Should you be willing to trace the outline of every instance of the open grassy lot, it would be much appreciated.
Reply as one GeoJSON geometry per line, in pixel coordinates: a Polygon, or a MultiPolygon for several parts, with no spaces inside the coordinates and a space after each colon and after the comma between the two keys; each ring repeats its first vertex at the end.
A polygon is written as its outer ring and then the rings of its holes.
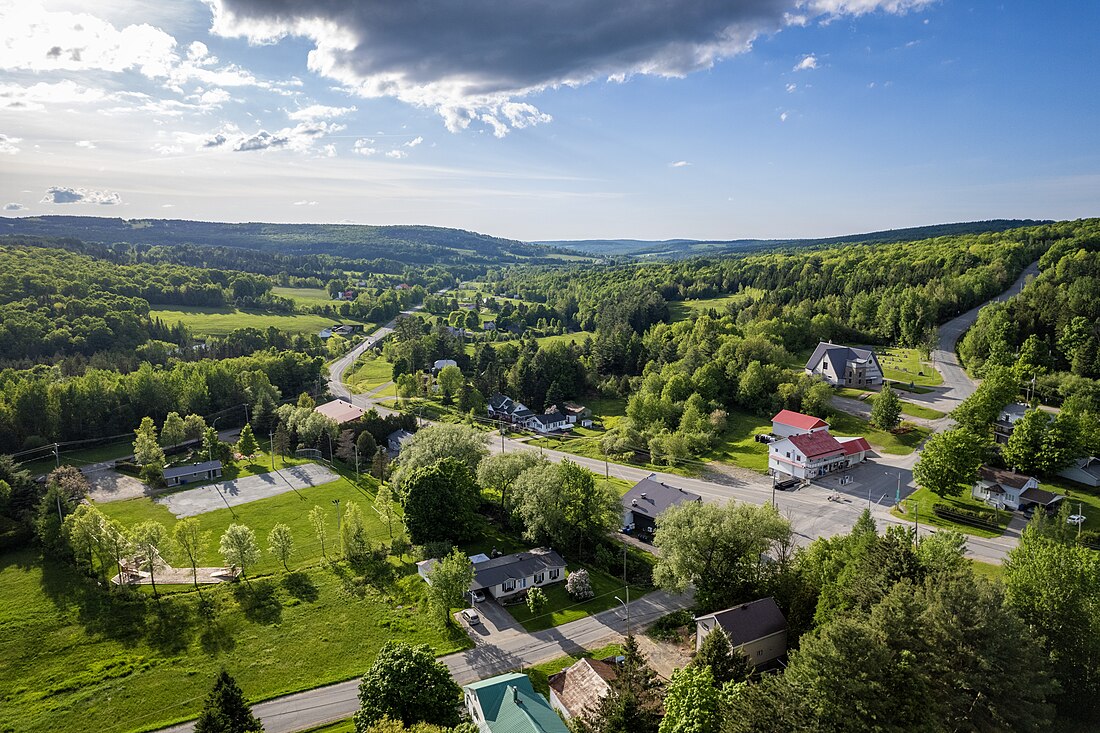
{"type": "Polygon", "coordinates": [[[993,510],[982,502],[973,498],[968,491],[961,496],[944,498],[939,496],[927,488],[920,488],[903,501],[901,510],[895,508],[890,511],[895,516],[912,521],[917,520],[920,525],[953,529],[972,535],[986,538],[1000,536],[1011,518],[1011,512],[999,512],[999,523],[1002,529],[995,531],[956,522],[935,516],[932,511],[934,504],[944,504],[950,507],[959,507],[965,509],[976,509],[989,510],[993,517],[993,510]]]}
{"type": "Polygon", "coordinates": [[[273,294],[282,297],[290,299],[294,301],[296,305],[313,305],[333,303],[327,291],[321,288],[302,288],[280,287],[273,287],[273,294]]]}
{"type": "MultiPolygon", "coordinates": [[[[131,437],[119,441],[92,447],[67,450],[62,448],[60,454],[60,464],[80,467],[123,457],[133,453],[133,442],[131,437]]],[[[25,462],[20,466],[35,475],[46,473],[54,469],[57,464],[51,446],[31,455],[37,460],[25,462]],[[36,456],[45,456],[40,459],[36,456]]]]}
{"type": "Polygon", "coordinates": [[[1003,575],[1003,565],[971,560],[971,567],[975,574],[986,578],[991,581],[1000,581],[1003,575]]]}
{"type": "Polygon", "coordinates": [[[579,346],[588,338],[595,336],[594,332],[582,331],[578,332],[550,336],[539,337],[536,340],[541,347],[553,343],[559,342],[566,343],[573,343],[579,346]]]}
{"type": "Polygon", "coordinates": [[[345,383],[356,393],[368,392],[392,380],[392,364],[383,357],[368,349],[362,358],[356,361],[344,376],[345,383]]]}
{"type": "MultiPolygon", "coordinates": [[[[262,330],[273,326],[277,329],[293,333],[316,333],[333,324],[334,318],[315,314],[279,314],[223,308],[189,307],[179,307],[171,309],[154,310],[149,313],[151,317],[160,319],[171,326],[180,321],[197,335],[224,335],[236,329],[250,327],[262,330]]],[[[356,323],[347,319],[335,319],[343,323],[356,323]]]]}
{"type": "Polygon", "coordinates": [[[597,649],[584,651],[575,655],[568,655],[522,670],[531,680],[534,689],[544,695],[549,696],[548,677],[562,671],[571,666],[582,658],[597,659],[604,659],[608,657],[623,655],[623,647],[619,644],[611,644],[597,649]]]}
{"type": "Polygon", "coordinates": [[[695,313],[708,311],[713,308],[721,315],[726,314],[727,310],[731,308],[736,309],[742,307],[754,298],[762,296],[764,291],[751,287],[734,294],[705,299],[698,299],[669,302],[669,309],[671,317],[674,322],[686,319],[695,313]]]}
{"type": "Polygon", "coordinates": [[[884,372],[884,378],[902,383],[928,387],[942,385],[942,377],[930,362],[920,360],[920,351],[916,349],[894,348],[879,349],[879,360],[884,372]]]}
{"type": "MultiPolygon", "coordinates": [[[[379,647],[391,638],[430,644],[440,655],[467,647],[470,641],[460,630],[448,629],[416,609],[423,584],[415,576],[385,585],[383,590],[362,581],[342,565],[311,568],[303,572],[239,584],[215,586],[196,592],[171,594],[157,602],[144,593],[117,591],[110,594],[69,566],[40,559],[29,551],[0,554],[0,660],[3,729],[23,733],[116,733],[154,729],[195,715],[220,668],[234,675],[248,697],[255,701],[356,677],[366,671],[379,647]]],[[[414,573],[412,564],[404,563],[397,573],[414,573]]]]}
{"type": "Polygon", "coordinates": [[[915,425],[909,432],[902,434],[895,434],[880,430],[871,425],[866,421],[846,413],[836,413],[828,420],[831,432],[835,435],[847,437],[864,436],[876,451],[897,455],[906,455],[912,453],[915,449],[931,432],[930,428],[915,425]]]}
{"type": "Polygon", "coordinates": [[[768,446],[763,443],[757,443],[754,438],[755,434],[771,433],[771,421],[750,414],[732,411],[727,415],[727,428],[720,443],[712,450],[703,456],[704,460],[721,462],[750,469],[766,474],[768,465],[768,446]]]}
{"type": "MultiPolygon", "coordinates": [[[[267,551],[267,535],[276,522],[290,526],[295,542],[295,551],[290,564],[291,569],[314,565],[322,560],[321,546],[308,519],[308,513],[315,506],[323,506],[330,523],[326,553],[330,558],[338,553],[337,518],[333,500],[340,500],[340,512],[352,501],[358,504],[362,512],[368,535],[373,543],[388,542],[388,531],[372,508],[375,480],[364,477],[359,486],[343,477],[335,482],[281,494],[262,500],[202,514],[197,516],[203,530],[211,532],[201,559],[203,566],[221,566],[225,564],[218,550],[221,535],[231,523],[245,524],[254,531],[261,551],[260,562],[248,572],[255,576],[282,570],[281,566],[267,551]]],[[[165,506],[144,497],[123,501],[98,504],[100,511],[129,527],[146,520],[157,520],[171,532],[177,520],[165,506]]],[[[177,559],[176,566],[187,565],[177,559]]],[[[168,555],[170,564],[175,559],[168,555]]]]}
{"type": "Polygon", "coordinates": [[[1100,530],[1100,491],[1056,476],[1040,479],[1040,488],[1065,495],[1070,507],[1070,514],[1082,514],[1087,518],[1081,526],[1082,530],[1100,530]]]}
{"type": "MultiPolygon", "coordinates": [[[[945,413],[939,411],[917,403],[901,400],[902,414],[930,420],[935,420],[945,417],[945,413]]],[[[838,396],[863,400],[872,405],[877,392],[847,387],[834,388],[838,396]]]]}

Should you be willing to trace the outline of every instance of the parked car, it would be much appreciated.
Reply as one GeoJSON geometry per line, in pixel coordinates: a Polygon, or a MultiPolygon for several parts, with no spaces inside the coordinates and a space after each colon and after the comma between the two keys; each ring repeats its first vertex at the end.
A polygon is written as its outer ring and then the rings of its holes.
{"type": "Polygon", "coordinates": [[[481,623],[478,613],[473,608],[464,609],[461,614],[464,620],[470,625],[477,625],[481,623]]]}
{"type": "Polygon", "coordinates": [[[473,602],[478,603],[485,601],[486,597],[485,592],[481,590],[472,591],[471,595],[473,602]]]}
{"type": "Polygon", "coordinates": [[[1085,515],[1076,514],[1068,516],[1067,521],[1068,523],[1076,525],[1081,525],[1086,519],[1085,515]]]}

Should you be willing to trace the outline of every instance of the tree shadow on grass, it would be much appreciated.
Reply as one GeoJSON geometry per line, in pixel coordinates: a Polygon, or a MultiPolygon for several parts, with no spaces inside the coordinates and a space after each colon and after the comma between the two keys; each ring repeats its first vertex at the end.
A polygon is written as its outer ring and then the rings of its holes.
{"type": "Polygon", "coordinates": [[[319,596],[319,592],[317,587],[306,573],[300,572],[293,572],[283,578],[282,583],[283,588],[293,597],[305,602],[313,602],[317,600],[319,596]]]}
{"type": "Polygon", "coordinates": [[[278,597],[276,584],[269,580],[261,580],[238,585],[233,592],[239,604],[246,619],[253,622],[267,625],[281,622],[282,605],[278,597]]]}
{"type": "Polygon", "coordinates": [[[164,654],[179,653],[189,645],[194,635],[194,614],[190,605],[181,599],[172,599],[167,602],[152,605],[151,610],[146,619],[145,629],[147,642],[164,654]]]}

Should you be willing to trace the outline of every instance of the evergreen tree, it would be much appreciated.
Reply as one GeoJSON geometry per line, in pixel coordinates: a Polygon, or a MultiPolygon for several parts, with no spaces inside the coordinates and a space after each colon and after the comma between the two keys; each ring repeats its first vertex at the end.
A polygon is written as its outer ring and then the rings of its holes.
{"type": "Polygon", "coordinates": [[[224,669],[219,675],[211,691],[206,698],[202,712],[196,721],[194,729],[195,733],[261,733],[264,729],[262,725],[253,715],[249,706],[245,700],[241,690],[233,678],[224,669]]]}
{"type": "Polygon", "coordinates": [[[375,438],[369,430],[363,430],[356,440],[361,465],[373,459],[378,449],[378,446],[375,438]]]}
{"type": "Polygon", "coordinates": [[[250,460],[255,456],[259,449],[259,446],[254,435],[251,424],[245,424],[241,431],[236,447],[237,452],[250,460]]]}
{"type": "Polygon", "coordinates": [[[617,670],[617,678],[610,683],[610,691],[601,700],[599,705],[591,715],[577,721],[578,733],[657,733],[661,718],[661,688],[655,672],[649,667],[633,636],[629,634],[624,643],[624,660],[617,670]]]}
{"type": "Polygon", "coordinates": [[[290,451],[290,436],[284,424],[280,422],[275,429],[272,439],[272,451],[278,455],[283,456],[287,456],[290,451]]]}
{"type": "Polygon", "coordinates": [[[728,636],[723,629],[719,628],[706,635],[700,648],[691,662],[691,667],[709,667],[715,685],[720,687],[729,682],[741,682],[750,678],[754,670],[752,664],[741,651],[733,649],[728,636]]]}
{"type": "Polygon", "coordinates": [[[346,464],[354,466],[356,461],[357,449],[357,444],[354,431],[350,429],[342,430],[337,441],[336,456],[346,464]]]}

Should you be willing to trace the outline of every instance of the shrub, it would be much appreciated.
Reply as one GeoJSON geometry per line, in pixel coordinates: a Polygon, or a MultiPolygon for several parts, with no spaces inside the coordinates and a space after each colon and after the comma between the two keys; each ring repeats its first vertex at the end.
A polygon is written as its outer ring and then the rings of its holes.
{"type": "Polygon", "coordinates": [[[659,641],[677,641],[679,630],[685,628],[693,622],[693,614],[687,610],[679,610],[662,616],[648,628],[646,634],[659,641]]]}
{"type": "Polygon", "coordinates": [[[443,541],[433,541],[414,547],[414,553],[418,560],[425,560],[435,558],[441,558],[450,553],[452,546],[450,543],[443,541]]]}

